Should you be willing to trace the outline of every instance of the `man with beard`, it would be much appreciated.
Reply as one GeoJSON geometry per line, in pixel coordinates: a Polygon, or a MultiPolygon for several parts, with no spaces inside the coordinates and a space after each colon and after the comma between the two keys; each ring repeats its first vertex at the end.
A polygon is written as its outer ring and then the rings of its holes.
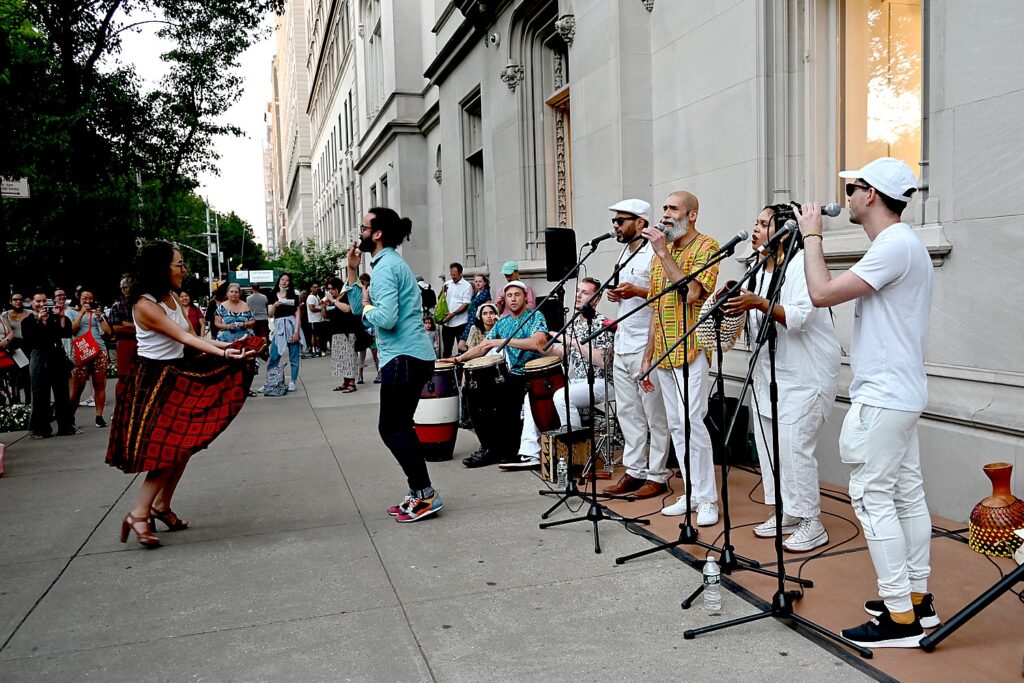
{"type": "Polygon", "coordinates": [[[352,312],[375,328],[380,362],[380,396],[379,433],[406,475],[409,491],[400,504],[390,507],[387,512],[400,523],[415,522],[442,511],[444,504],[432,486],[414,425],[413,418],[423,386],[432,375],[436,353],[423,327],[420,291],[412,271],[395,249],[410,236],[412,223],[389,208],[374,207],[362,219],[359,244],[353,243],[348,252],[347,291],[352,312]],[[370,288],[357,287],[356,282],[362,253],[370,253],[374,275],[370,288]]]}
{"type": "Polygon", "coordinates": [[[74,425],[74,412],[69,395],[70,364],[64,351],[63,340],[72,335],[72,323],[65,314],[63,307],[53,310],[46,307],[47,294],[40,290],[32,296],[32,313],[23,320],[22,327],[26,347],[30,350],[30,363],[32,386],[32,411],[30,421],[31,438],[36,439],[46,438],[52,435],[51,419],[55,416],[58,426],[57,436],[82,434],[74,425]],[[53,409],[51,414],[50,395],[52,390],[53,397],[53,409]]]}
{"type": "Polygon", "coordinates": [[[526,390],[525,367],[527,362],[541,357],[541,350],[547,343],[547,326],[543,315],[534,313],[527,305],[527,286],[522,281],[511,281],[506,284],[502,294],[508,314],[498,320],[483,342],[448,360],[460,363],[482,356],[508,342],[505,352],[509,375],[501,390],[488,397],[493,402],[490,408],[503,419],[502,430],[495,430],[474,415],[474,421],[482,448],[461,461],[467,467],[473,468],[501,462],[516,461],[523,426],[519,416],[526,390]],[[530,316],[527,322],[520,327],[524,316],[530,316]]]}
{"type": "MultiPolygon", "coordinates": [[[[690,502],[697,507],[697,524],[702,527],[718,523],[717,493],[710,435],[704,421],[707,411],[707,387],[710,365],[710,352],[701,347],[695,336],[691,334],[656,367],[670,432],[681,466],[685,468],[686,438],[683,411],[688,411],[690,426],[689,444],[690,502]],[[684,365],[688,366],[688,405],[683,404],[684,365]]],[[[705,266],[719,248],[717,241],[697,231],[696,223],[699,207],[697,198],[689,192],[678,191],[669,195],[663,207],[663,231],[647,226],[641,234],[649,240],[655,254],[651,268],[648,298],[656,296],[667,287],[680,282],[705,266]]],[[[654,358],[663,356],[697,319],[702,304],[715,287],[719,267],[715,265],[705,270],[682,291],[676,289],[657,300],[651,322],[649,339],[641,366],[641,374],[646,372],[654,358]]],[[[662,514],[673,516],[687,513],[687,496],[685,492],[674,504],[663,508],[662,514]]],[[[648,394],[655,391],[654,381],[647,377],[640,385],[648,394]]]]}
{"type": "MultiPolygon", "coordinates": [[[[650,203],[637,199],[626,199],[608,208],[616,214],[612,219],[617,241],[625,245],[616,265],[628,262],[618,275],[619,285],[608,290],[608,300],[619,304],[617,318],[638,308],[642,309],[618,324],[615,336],[613,372],[617,419],[625,441],[622,459],[626,470],[622,477],[605,491],[617,495],[632,493],[637,498],[648,498],[662,495],[667,489],[667,481],[671,474],[666,465],[668,454],[668,431],[664,402],[659,394],[641,391],[637,382],[649,337],[652,310],[645,302],[650,286],[650,268],[654,251],[650,243],[642,239],[642,231],[649,226],[650,203]],[[650,435],[650,448],[648,453],[647,446],[648,431],[650,435]]],[[[658,374],[650,376],[656,391],[660,387],[658,374]]]]}

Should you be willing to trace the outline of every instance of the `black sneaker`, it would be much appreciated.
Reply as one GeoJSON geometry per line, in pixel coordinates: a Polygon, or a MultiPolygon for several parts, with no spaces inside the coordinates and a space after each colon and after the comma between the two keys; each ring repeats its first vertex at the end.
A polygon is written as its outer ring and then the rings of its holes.
{"type": "MultiPolygon", "coordinates": [[[[933,595],[929,593],[924,596],[921,604],[914,606],[914,613],[923,628],[934,628],[940,625],[941,621],[938,616],[933,603],[933,595]]],[[[888,612],[883,600],[872,600],[865,602],[864,607],[865,611],[869,614],[876,617],[880,615],[884,612],[888,612]]]]}
{"type": "Polygon", "coordinates": [[[870,621],[856,627],[842,630],[842,636],[858,645],[868,648],[878,648],[889,647],[910,648],[919,647],[920,640],[924,637],[924,632],[920,623],[916,618],[913,623],[904,625],[893,621],[889,612],[884,612],[870,621]]]}
{"type": "Polygon", "coordinates": [[[98,428],[105,428],[108,426],[102,415],[97,415],[95,419],[95,426],[98,428]]]}

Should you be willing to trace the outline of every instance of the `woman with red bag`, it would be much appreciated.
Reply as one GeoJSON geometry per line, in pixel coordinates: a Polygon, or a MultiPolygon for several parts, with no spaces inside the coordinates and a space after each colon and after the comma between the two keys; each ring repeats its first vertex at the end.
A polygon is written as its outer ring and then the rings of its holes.
{"type": "Polygon", "coordinates": [[[103,342],[103,336],[112,334],[112,329],[99,308],[95,306],[95,298],[91,291],[83,289],[80,296],[80,307],[78,313],[72,318],[72,348],[73,360],[71,402],[76,410],[87,381],[91,376],[96,408],[95,424],[96,428],[106,428],[107,424],[103,416],[105,400],[108,358],[103,342]]]}
{"type": "Polygon", "coordinates": [[[226,428],[242,408],[252,376],[252,362],[248,362],[267,342],[255,336],[230,343],[204,339],[191,332],[182,304],[174,292],[180,290],[187,268],[180,252],[169,243],[158,241],[143,246],[136,260],[136,269],[129,298],[137,330],[138,359],[115,407],[105,462],[127,473],[147,472],[133,509],[122,519],[120,540],[125,543],[130,530],[143,547],[159,547],[154,520],[160,520],[170,532],[186,529],[190,525],[170,509],[173,495],[190,457],[207,446],[226,428]],[[200,352],[186,357],[185,347],[200,352]]]}

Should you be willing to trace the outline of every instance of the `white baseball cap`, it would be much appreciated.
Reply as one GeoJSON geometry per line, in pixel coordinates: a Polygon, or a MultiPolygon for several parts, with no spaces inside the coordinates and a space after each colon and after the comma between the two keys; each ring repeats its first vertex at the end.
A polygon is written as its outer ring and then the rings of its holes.
{"type": "Polygon", "coordinates": [[[910,202],[913,193],[917,188],[917,180],[910,168],[905,162],[891,157],[882,157],[872,161],[859,170],[849,170],[840,172],[839,177],[847,179],[861,179],[882,193],[893,199],[904,202],[910,202]]]}
{"type": "Polygon", "coordinates": [[[625,199],[609,207],[610,211],[629,213],[644,219],[649,222],[651,205],[647,202],[639,199],[625,199]]]}
{"type": "Polygon", "coordinates": [[[528,290],[527,285],[520,280],[510,280],[502,289],[502,294],[510,287],[516,287],[521,289],[525,294],[528,290]]]}

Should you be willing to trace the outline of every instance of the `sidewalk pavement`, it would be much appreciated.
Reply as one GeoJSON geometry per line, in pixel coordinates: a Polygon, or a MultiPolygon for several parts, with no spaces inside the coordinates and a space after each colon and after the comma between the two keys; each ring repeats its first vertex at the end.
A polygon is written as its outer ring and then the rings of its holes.
{"type": "Polygon", "coordinates": [[[299,390],[283,398],[251,398],[231,427],[189,465],[173,505],[194,526],[179,533],[158,532],[164,545],[156,551],[118,542],[119,525],[141,482],[102,463],[108,431],[91,427],[92,408],[79,409],[84,436],[8,442],[5,477],[0,478],[0,680],[477,681],[591,680],[720,681],[866,680],[864,673],[771,619],[684,642],[682,630],[756,611],[739,597],[724,591],[722,616],[709,616],[699,606],[684,613],[678,603],[700,583],[701,574],[665,552],[617,566],[614,557],[650,546],[616,522],[601,522],[602,555],[595,555],[590,523],[539,531],[539,516],[553,501],[537,496],[540,480],[529,474],[465,469],[458,461],[477,446],[473,434],[461,432],[454,462],[431,464],[432,479],[447,506],[438,518],[400,526],[385,511],[405,493],[404,476],[377,436],[378,388],[369,382],[350,395],[332,392],[327,358],[304,360],[299,390]]]}

